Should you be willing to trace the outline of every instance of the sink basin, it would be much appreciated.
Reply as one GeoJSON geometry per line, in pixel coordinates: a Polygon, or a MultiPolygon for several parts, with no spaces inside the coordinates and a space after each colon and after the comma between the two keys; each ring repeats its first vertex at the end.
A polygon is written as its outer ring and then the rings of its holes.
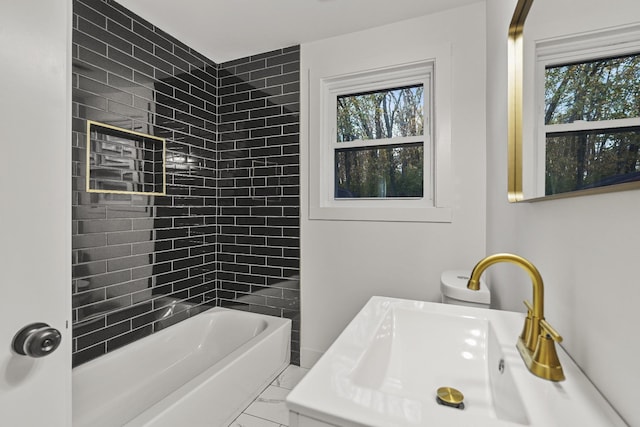
{"type": "MultiPolygon", "coordinates": [[[[431,408],[437,412],[449,416],[451,411],[438,411],[434,397],[437,389],[443,386],[453,387],[463,393],[466,415],[474,418],[481,417],[502,419],[523,424],[528,422],[521,399],[490,322],[485,318],[474,316],[459,316],[391,307],[384,316],[361,360],[357,361],[351,377],[354,387],[375,390],[389,399],[411,405],[415,408],[431,408]]],[[[415,412],[415,421],[423,417],[421,413],[415,412]]]]}
{"type": "Polygon", "coordinates": [[[287,404],[291,411],[292,426],[433,426],[564,426],[573,424],[584,426],[625,426],[623,422],[564,352],[558,348],[567,380],[556,384],[539,378],[528,372],[515,346],[523,321],[523,314],[417,301],[373,297],[307,375],[288,396],[287,404]],[[435,398],[439,387],[453,387],[464,395],[464,409],[442,405],[435,398]]]}

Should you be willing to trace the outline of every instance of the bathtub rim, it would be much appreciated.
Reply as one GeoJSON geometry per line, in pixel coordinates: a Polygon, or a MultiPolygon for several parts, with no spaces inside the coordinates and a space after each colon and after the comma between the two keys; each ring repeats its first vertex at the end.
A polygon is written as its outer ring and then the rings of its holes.
{"type": "MultiPolygon", "coordinates": [[[[202,371],[179,386],[172,389],[162,398],[141,409],[130,418],[123,421],[124,425],[138,425],[131,423],[161,404],[171,401],[175,402],[183,398],[190,392],[194,391],[205,383],[209,377],[230,364],[241,355],[248,351],[257,344],[276,334],[284,333],[286,347],[284,350],[285,360],[281,363],[282,367],[275,373],[268,373],[275,378],[290,363],[291,341],[291,319],[225,307],[211,307],[211,308],[175,324],[144,337],[136,341],[76,367],[72,371],[72,393],[79,392],[74,380],[78,376],[82,375],[85,371],[100,368],[101,364],[109,363],[111,359],[127,352],[136,352],[142,349],[148,339],[157,339],[160,334],[178,334],[192,326],[195,321],[206,323],[206,317],[218,313],[231,313],[235,315],[266,321],[266,327],[256,335],[232,350],[214,363],[205,367],[202,371]]],[[[91,417],[75,417],[77,406],[73,405],[72,410],[73,418],[79,421],[83,419],[85,423],[91,421],[91,417]]],[[[84,402],[84,408],[90,410],[92,402],[84,402]]],[[[252,401],[262,389],[257,392],[252,401]]]]}

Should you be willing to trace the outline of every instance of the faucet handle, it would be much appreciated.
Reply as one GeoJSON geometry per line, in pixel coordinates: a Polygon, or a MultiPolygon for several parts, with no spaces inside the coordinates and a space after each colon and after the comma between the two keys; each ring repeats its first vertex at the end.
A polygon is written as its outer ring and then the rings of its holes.
{"type": "Polygon", "coordinates": [[[545,319],[541,319],[540,321],[540,325],[543,330],[555,341],[559,343],[562,342],[563,338],[545,319]]]}

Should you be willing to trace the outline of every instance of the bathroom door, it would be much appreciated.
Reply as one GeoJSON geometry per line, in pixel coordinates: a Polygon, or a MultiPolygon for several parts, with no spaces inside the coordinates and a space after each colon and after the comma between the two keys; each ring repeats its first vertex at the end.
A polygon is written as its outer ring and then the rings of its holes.
{"type": "MultiPolygon", "coordinates": [[[[10,427],[71,427],[71,421],[71,271],[71,95],[71,0],[22,0],[1,2],[0,11],[0,347],[0,425],[10,427]],[[60,347],[41,358],[16,354],[12,346],[14,335],[25,326],[36,322],[43,322],[60,331],[62,338],[60,347]]],[[[50,348],[51,340],[41,340],[38,349],[44,351],[50,348]]]]}

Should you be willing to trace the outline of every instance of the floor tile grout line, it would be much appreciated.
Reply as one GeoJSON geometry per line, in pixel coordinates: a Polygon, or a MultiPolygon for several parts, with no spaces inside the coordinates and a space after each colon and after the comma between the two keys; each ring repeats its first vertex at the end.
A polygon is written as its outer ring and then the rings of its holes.
{"type": "Polygon", "coordinates": [[[282,424],[278,421],[247,413],[246,410],[254,403],[259,400],[269,387],[274,387],[282,390],[286,390],[288,395],[302,378],[310,370],[301,368],[296,365],[289,365],[283,369],[273,381],[266,386],[254,400],[250,403],[245,408],[228,427],[232,427],[238,418],[243,415],[248,416],[262,420],[276,425],[280,427],[288,427],[288,423],[286,424],[282,424]],[[282,375],[287,369],[304,369],[304,374],[299,378],[295,381],[291,388],[285,387],[280,386],[278,381],[282,375]],[[278,382],[278,385],[274,384],[278,382]],[[295,368],[290,367],[295,366],[295,368]]]}

